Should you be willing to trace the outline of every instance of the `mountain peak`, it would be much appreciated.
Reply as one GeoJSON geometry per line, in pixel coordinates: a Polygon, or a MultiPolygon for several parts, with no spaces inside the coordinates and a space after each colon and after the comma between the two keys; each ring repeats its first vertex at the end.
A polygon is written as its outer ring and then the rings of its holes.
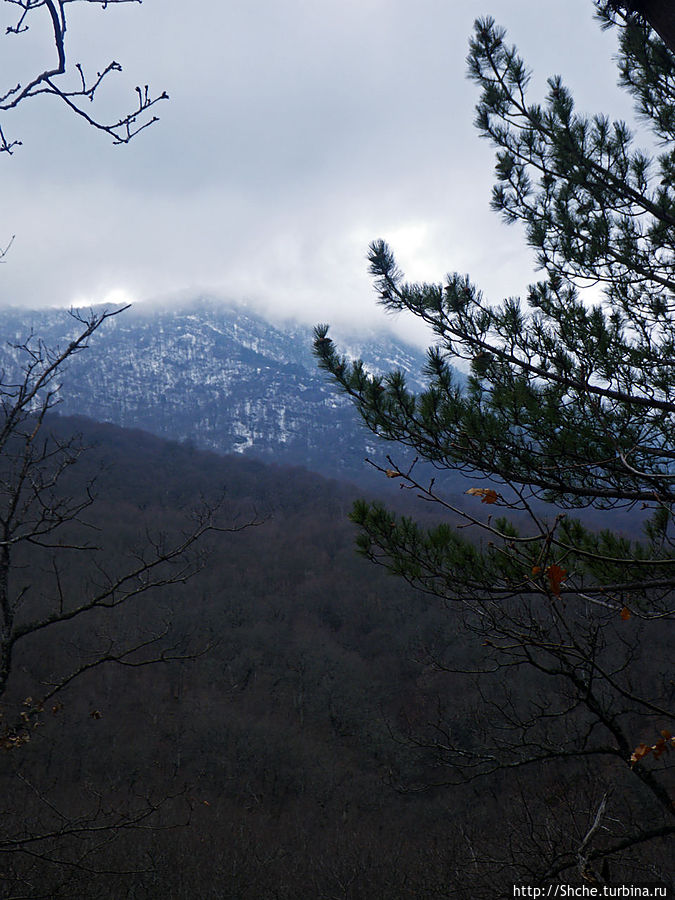
{"type": "MultiPolygon", "coordinates": [[[[351,406],[318,369],[312,354],[312,328],[297,322],[272,322],[251,308],[202,296],[164,307],[141,303],[109,320],[92,341],[88,351],[72,359],[64,378],[60,410],[123,426],[141,428],[162,437],[192,442],[195,446],[224,453],[244,453],[264,459],[300,465],[328,474],[353,476],[363,473],[363,458],[374,453],[377,440],[363,427],[351,406]]],[[[337,341],[347,355],[362,359],[370,370],[378,373],[397,368],[406,373],[414,390],[421,387],[424,354],[390,334],[358,334],[336,329],[337,341]]],[[[0,311],[3,333],[16,342],[26,339],[31,330],[52,347],[71,339],[76,323],[63,311],[0,311]]],[[[7,370],[18,365],[18,351],[5,347],[1,362],[7,370]]]]}

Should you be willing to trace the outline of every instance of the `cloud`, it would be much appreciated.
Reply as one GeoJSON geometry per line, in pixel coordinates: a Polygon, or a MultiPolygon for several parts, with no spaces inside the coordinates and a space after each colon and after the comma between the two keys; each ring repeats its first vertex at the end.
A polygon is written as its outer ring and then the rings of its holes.
{"type": "MultiPolygon", "coordinates": [[[[485,10],[482,2],[382,0],[262,0],[258,3],[206,1],[190,7],[181,0],[147,0],[101,10],[89,4],[70,4],[71,57],[93,71],[115,57],[125,66],[100,94],[103,107],[111,116],[124,109],[137,81],[170,91],[171,101],[158,109],[162,119],[128,146],[117,147],[47,100],[24,105],[10,122],[25,144],[11,159],[0,159],[4,214],[0,241],[18,234],[7,263],[0,271],[0,303],[31,305],[96,301],[119,291],[135,299],[212,292],[305,319],[377,320],[377,310],[364,259],[370,239],[390,239],[411,278],[437,280],[450,269],[468,272],[495,298],[523,292],[534,271],[519,230],[501,225],[489,208],[493,153],[472,128],[475,89],[465,80],[464,60],[473,18],[485,10]]],[[[563,70],[591,108],[613,96],[612,36],[602,35],[591,20],[592,4],[585,0],[558,5],[502,0],[498,15],[538,75],[533,88],[541,90],[546,75],[563,70]]],[[[39,55],[39,34],[21,59],[22,66],[39,55]]]]}

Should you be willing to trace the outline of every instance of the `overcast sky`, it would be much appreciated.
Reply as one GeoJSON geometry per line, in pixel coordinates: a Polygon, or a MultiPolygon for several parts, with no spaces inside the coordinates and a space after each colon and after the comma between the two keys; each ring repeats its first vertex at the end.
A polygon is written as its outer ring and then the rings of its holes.
{"type": "MultiPolygon", "coordinates": [[[[532,261],[518,227],[506,227],[489,208],[494,153],[472,126],[477,90],[465,77],[467,43],[475,17],[493,14],[534,70],[531,99],[541,98],[547,76],[560,72],[574,91],[579,109],[627,117],[631,104],[616,87],[615,36],[599,31],[591,0],[415,0],[148,0],[100,9],[88,3],[69,4],[69,60],[98,70],[113,58],[125,67],[99,96],[103,109],[121,112],[138,82],[171,95],[157,110],[162,119],[127,146],[116,146],[48,99],[34,99],[1,121],[7,136],[24,141],[12,156],[0,156],[3,211],[1,241],[17,236],[0,274],[0,303],[7,305],[87,304],[106,300],[169,301],[206,292],[307,321],[372,321],[377,307],[365,260],[368,242],[380,236],[390,241],[410,278],[438,281],[448,270],[466,272],[494,299],[523,292],[533,277],[532,261]]],[[[39,27],[25,36],[3,36],[1,77],[6,88],[25,77],[31,66],[49,62],[39,27]]],[[[3,1],[1,27],[13,8],[3,1]]]]}

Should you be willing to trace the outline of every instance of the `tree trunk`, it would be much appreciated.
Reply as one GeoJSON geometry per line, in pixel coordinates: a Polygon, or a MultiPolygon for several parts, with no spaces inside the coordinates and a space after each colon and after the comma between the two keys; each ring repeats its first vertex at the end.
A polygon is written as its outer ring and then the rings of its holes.
{"type": "Polygon", "coordinates": [[[623,4],[628,10],[633,9],[643,15],[649,24],[658,34],[671,51],[675,53],[675,4],[670,0],[640,0],[640,2],[623,4]]]}

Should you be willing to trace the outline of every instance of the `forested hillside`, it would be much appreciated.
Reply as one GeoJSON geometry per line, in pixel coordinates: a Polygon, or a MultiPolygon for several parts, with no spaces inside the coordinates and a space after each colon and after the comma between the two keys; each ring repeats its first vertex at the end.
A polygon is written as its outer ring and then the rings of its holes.
{"type": "MultiPolygon", "coordinates": [[[[148,536],[179,531],[192,508],[223,495],[220,519],[226,525],[258,522],[247,530],[214,538],[205,569],[185,586],[174,585],[117,612],[114,631],[103,613],[46,641],[37,633],[16,661],[21,673],[3,707],[6,721],[62,672],[123,635],[147,638],[168,630],[161,646],[186,660],[138,668],[115,664],[100,667],[39,714],[29,741],[4,754],[11,770],[3,772],[3,847],[7,897],[205,897],[396,896],[402,882],[414,884],[418,897],[446,881],[448,800],[404,796],[395,790],[400,769],[410,766],[410,751],[390,736],[408,715],[424,715],[426,689],[413,649],[443,626],[437,611],[386,576],[375,576],[353,552],[353,535],[345,517],[355,490],[300,470],[203,453],[140,433],[62,417],[51,422],[52,431],[64,437],[78,427],[89,447],[61,490],[74,493],[95,476],[99,500],[86,515],[103,566],[142,547],[148,536]],[[150,826],[171,825],[170,830],[120,830],[102,838],[85,832],[73,840],[58,833],[64,821],[91,821],[93,825],[171,796],[150,826]],[[50,837],[32,844],[18,839],[45,832],[50,837]]],[[[28,604],[40,602],[42,575],[34,552],[30,571],[20,571],[28,604]]],[[[64,590],[75,588],[87,569],[65,571],[64,590]]]]}
{"type": "MultiPolygon", "coordinates": [[[[126,427],[137,427],[166,438],[191,442],[200,448],[307,467],[328,475],[353,479],[368,477],[362,461],[379,444],[354,416],[350,406],[320,374],[312,356],[312,329],[294,322],[273,322],[248,308],[209,298],[195,298],[190,302],[165,308],[141,303],[107,320],[100,332],[92,337],[87,355],[70,359],[66,390],[58,391],[62,413],[84,415],[126,427]]],[[[6,340],[0,345],[0,365],[9,379],[17,377],[24,359],[23,344],[32,333],[51,348],[66,347],[79,330],[79,322],[64,309],[20,310],[4,309],[0,311],[0,332],[6,340]]],[[[402,369],[414,389],[420,388],[425,354],[388,333],[378,334],[356,329],[344,335],[353,353],[364,359],[372,372],[380,372],[393,367],[402,369]]]]}
{"type": "MultiPolygon", "coordinates": [[[[206,453],[145,434],[58,416],[48,426],[57,439],[80,429],[88,448],[59,489],[72,496],[93,478],[99,499],[69,532],[69,541],[93,534],[101,571],[154,540],[170,539],[203,501],[223,498],[217,521],[226,526],[250,524],[242,531],[212,536],[205,567],[186,584],[161,587],[118,610],[100,611],[45,638],[35,633],[15,661],[19,675],[3,705],[6,722],[22,708],[32,716],[30,740],[7,751],[2,778],[4,897],[289,898],[374,898],[493,897],[496,883],[506,889],[523,860],[540,863],[543,850],[522,844],[510,867],[497,872],[474,852],[504,838],[494,822],[508,822],[523,791],[554,823],[588,787],[586,769],[562,762],[559,773],[499,771],[479,782],[443,788],[453,777],[437,753],[444,729],[452,722],[453,735],[475,743],[490,724],[490,704],[499,701],[499,685],[487,686],[471,674],[482,657],[481,638],[459,632],[457,613],[369,566],[354,553],[352,527],[345,519],[356,489],[295,469],[206,453]],[[138,667],[139,655],[96,667],[37,714],[31,707],[50,682],[125,637],[140,643],[158,638],[163,654],[185,659],[138,667]]],[[[28,616],[48,583],[50,554],[33,550],[30,569],[18,569],[28,616]]],[[[77,590],[78,580],[98,576],[78,563],[63,571],[63,590],[77,590]]],[[[564,833],[545,851],[555,857],[564,851],[564,833]]],[[[513,679],[521,692],[537,686],[513,679]]],[[[525,837],[516,819],[512,838],[525,837]]],[[[660,850],[648,857],[658,869],[660,850]]]]}

